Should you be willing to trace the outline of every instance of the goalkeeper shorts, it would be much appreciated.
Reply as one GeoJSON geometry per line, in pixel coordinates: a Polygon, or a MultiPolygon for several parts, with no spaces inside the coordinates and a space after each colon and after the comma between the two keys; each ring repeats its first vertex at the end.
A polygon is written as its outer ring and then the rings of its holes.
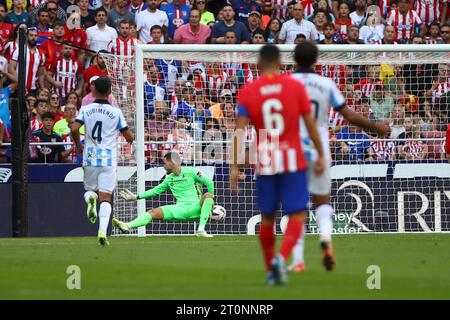
{"type": "Polygon", "coordinates": [[[199,220],[201,213],[201,207],[199,201],[196,203],[186,205],[182,204],[169,205],[161,206],[164,216],[164,221],[182,221],[199,220]]]}

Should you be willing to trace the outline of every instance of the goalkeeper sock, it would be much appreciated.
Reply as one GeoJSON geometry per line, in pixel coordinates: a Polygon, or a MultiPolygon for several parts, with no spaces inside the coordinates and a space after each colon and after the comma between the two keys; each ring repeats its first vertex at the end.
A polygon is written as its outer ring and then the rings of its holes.
{"type": "Polygon", "coordinates": [[[150,213],[148,212],[147,212],[140,216],[139,216],[135,219],[129,222],[128,225],[129,228],[136,228],[147,225],[149,223],[152,221],[152,217],[150,213]]]}
{"type": "Polygon", "coordinates": [[[90,197],[94,197],[96,200],[98,197],[97,193],[96,193],[92,191],[86,191],[84,195],[84,199],[87,205],[89,203],[89,199],[90,197]]]}
{"type": "Polygon", "coordinates": [[[280,253],[284,259],[284,262],[288,260],[291,254],[293,248],[299,238],[302,234],[303,228],[303,221],[290,217],[287,226],[286,230],[280,250],[280,253]]]}
{"type": "Polygon", "coordinates": [[[112,209],[111,205],[108,201],[104,201],[100,203],[99,220],[99,231],[103,231],[106,236],[107,233],[107,229],[109,222],[111,214],[112,209]]]}
{"type": "Polygon", "coordinates": [[[269,225],[261,224],[260,227],[260,231],[259,238],[264,257],[265,262],[266,266],[266,271],[270,271],[270,263],[274,256],[274,250],[275,240],[274,227],[273,225],[269,225]]]}
{"type": "Polygon", "coordinates": [[[205,227],[206,224],[211,214],[211,212],[213,204],[214,203],[212,198],[206,198],[203,203],[203,204],[201,208],[201,212],[199,226],[197,231],[204,231],[205,227]]]}
{"type": "Polygon", "coordinates": [[[303,227],[303,231],[301,237],[298,238],[297,242],[294,247],[292,251],[293,259],[293,264],[297,264],[304,263],[304,239],[306,230],[306,226],[304,224],[303,227]]]}
{"type": "Polygon", "coordinates": [[[332,229],[333,223],[332,219],[333,209],[330,204],[321,204],[316,210],[316,219],[320,232],[320,240],[323,241],[330,241],[331,239],[332,229]]]}

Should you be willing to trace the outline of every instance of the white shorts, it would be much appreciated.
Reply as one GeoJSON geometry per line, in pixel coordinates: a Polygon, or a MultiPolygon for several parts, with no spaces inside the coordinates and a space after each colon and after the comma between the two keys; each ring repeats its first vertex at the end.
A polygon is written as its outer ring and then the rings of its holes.
{"type": "Polygon", "coordinates": [[[331,166],[332,162],[330,152],[325,151],[325,167],[322,175],[318,176],[314,173],[314,164],[312,161],[309,165],[308,170],[308,190],[311,195],[326,195],[330,194],[331,190],[331,166]]]}
{"type": "Polygon", "coordinates": [[[86,191],[99,191],[103,193],[113,194],[113,192],[116,186],[117,176],[117,168],[114,166],[95,167],[93,166],[83,166],[84,174],[84,186],[86,191]]]}

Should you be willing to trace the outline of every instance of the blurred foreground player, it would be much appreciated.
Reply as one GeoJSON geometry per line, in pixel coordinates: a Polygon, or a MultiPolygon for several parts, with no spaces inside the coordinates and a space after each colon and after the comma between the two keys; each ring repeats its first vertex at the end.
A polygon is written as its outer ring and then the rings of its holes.
{"type": "Polygon", "coordinates": [[[117,176],[117,144],[119,131],[124,136],[127,142],[132,143],[134,139],[134,134],[128,127],[121,110],[110,105],[108,101],[108,97],[111,92],[111,82],[109,78],[105,77],[100,77],[94,81],[94,89],[93,93],[96,100],[92,103],[82,107],[75,121],[71,125],[71,129],[74,140],[78,150],[82,149],[79,133],[79,129],[83,124],[85,127],[85,145],[83,155],[84,184],[86,192],[84,198],[88,206],[87,215],[92,224],[96,222],[97,214],[97,209],[96,204],[98,197],[100,201],[98,238],[100,245],[104,246],[109,244],[106,235],[109,221],[112,209],[111,205],[113,192],[116,186],[117,176]]]}
{"type": "MultiPolygon", "coordinates": [[[[320,232],[320,242],[322,250],[323,264],[326,270],[331,271],[335,266],[335,258],[331,240],[333,209],[330,204],[331,180],[331,160],[328,129],[329,106],[341,114],[349,123],[375,133],[383,137],[389,133],[389,126],[381,122],[373,122],[347,107],[343,96],[333,80],[316,74],[314,70],[318,55],[318,47],[314,42],[306,41],[296,46],[294,56],[297,66],[297,70],[292,76],[303,84],[310,100],[318,131],[321,137],[321,142],[324,147],[325,161],[325,166],[323,174],[317,176],[310,167],[308,171],[308,185],[309,191],[312,196],[312,202],[316,210],[316,219],[320,232]]],[[[288,269],[294,272],[301,272],[305,270],[303,255],[304,241],[304,231],[293,251],[293,264],[288,269]]],[[[307,147],[311,145],[307,132],[301,123],[301,136],[305,153],[309,159],[314,160],[314,150],[307,147]]]]}
{"type": "Polygon", "coordinates": [[[290,256],[292,249],[301,233],[307,214],[308,193],[307,184],[307,168],[308,164],[303,153],[299,133],[299,118],[303,118],[307,129],[318,151],[318,158],[314,165],[315,173],[322,174],[324,163],[322,146],[311,110],[309,99],[302,84],[287,75],[280,75],[278,71],[281,64],[279,49],[273,45],[266,45],[259,51],[258,66],[261,73],[261,77],[243,88],[240,92],[238,98],[238,113],[232,148],[233,154],[230,178],[230,185],[233,190],[238,191],[238,185],[239,161],[244,158],[244,131],[249,122],[253,124],[257,133],[257,155],[256,170],[257,178],[256,182],[257,204],[262,214],[262,219],[260,229],[260,241],[268,273],[267,284],[287,284],[287,271],[284,263],[290,256]],[[275,239],[274,230],[275,214],[281,202],[284,214],[290,216],[279,254],[275,255],[275,239]]]}

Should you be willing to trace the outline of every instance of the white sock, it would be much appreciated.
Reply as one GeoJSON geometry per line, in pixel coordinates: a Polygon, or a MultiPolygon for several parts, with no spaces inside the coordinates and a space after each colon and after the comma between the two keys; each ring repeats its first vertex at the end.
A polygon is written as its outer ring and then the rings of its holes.
{"type": "Polygon", "coordinates": [[[112,209],[111,204],[108,202],[105,201],[100,204],[99,219],[99,231],[104,231],[105,235],[106,235],[110,217],[112,209]]]}
{"type": "Polygon", "coordinates": [[[300,236],[296,243],[296,244],[293,249],[292,253],[293,261],[292,259],[293,264],[305,263],[304,262],[304,239],[306,231],[306,226],[307,225],[303,224],[303,231],[301,237],[300,236]]]}
{"type": "Polygon", "coordinates": [[[200,225],[199,226],[197,230],[197,232],[201,232],[205,230],[205,226],[203,225],[204,226],[200,225]]]}
{"type": "Polygon", "coordinates": [[[91,197],[95,197],[96,200],[98,197],[97,193],[96,193],[92,191],[87,191],[86,193],[85,191],[84,198],[87,205],[89,201],[90,196],[91,197]]]}
{"type": "Polygon", "coordinates": [[[331,238],[333,223],[332,219],[333,209],[330,204],[324,204],[319,206],[316,210],[316,219],[320,232],[320,240],[323,241],[327,241],[331,240],[331,238]]]}

